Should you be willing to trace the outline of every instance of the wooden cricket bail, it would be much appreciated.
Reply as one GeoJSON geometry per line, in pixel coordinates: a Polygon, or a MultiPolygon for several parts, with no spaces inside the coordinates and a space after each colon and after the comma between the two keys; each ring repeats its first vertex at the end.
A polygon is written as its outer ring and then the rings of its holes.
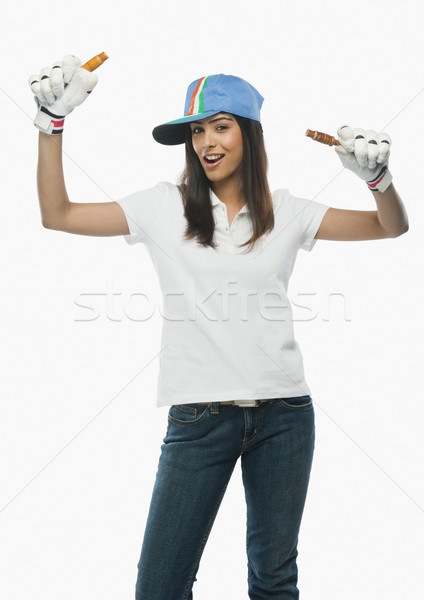
{"type": "Polygon", "coordinates": [[[109,57],[108,56],[105,52],[103,52],[89,60],[81,67],[89,71],[93,71],[103,64],[109,57]]]}
{"type": "Polygon", "coordinates": [[[325,133],[308,129],[307,130],[305,134],[305,135],[310,138],[321,143],[331,146],[336,145],[340,145],[340,142],[335,137],[325,133]]]}

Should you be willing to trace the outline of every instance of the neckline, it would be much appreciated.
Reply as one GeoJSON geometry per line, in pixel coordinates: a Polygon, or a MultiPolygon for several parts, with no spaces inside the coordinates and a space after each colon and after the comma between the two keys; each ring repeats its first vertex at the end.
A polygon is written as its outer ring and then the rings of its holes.
{"type": "MultiPolygon", "coordinates": [[[[219,199],[213,190],[211,188],[210,193],[210,195],[212,206],[222,205],[223,206],[227,209],[227,205],[219,199]]],[[[249,212],[249,210],[247,206],[247,203],[245,203],[236,214],[239,214],[245,212],[249,212]]]]}

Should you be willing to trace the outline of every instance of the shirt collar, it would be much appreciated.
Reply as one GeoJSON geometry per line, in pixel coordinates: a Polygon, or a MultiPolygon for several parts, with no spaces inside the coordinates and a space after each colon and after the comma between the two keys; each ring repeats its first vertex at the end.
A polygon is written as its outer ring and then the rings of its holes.
{"type": "MultiPolygon", "coordinates": [[[[212,190],[210,190],[210,194],[211,202],[213,207],[221,205],[226,206],[223,202],[219,200],[219,199],[216,195],[212,190]]],[[[242,213],[249,212],[249,210],[246,203],[241,209],[238,214],[242,213]]]]}

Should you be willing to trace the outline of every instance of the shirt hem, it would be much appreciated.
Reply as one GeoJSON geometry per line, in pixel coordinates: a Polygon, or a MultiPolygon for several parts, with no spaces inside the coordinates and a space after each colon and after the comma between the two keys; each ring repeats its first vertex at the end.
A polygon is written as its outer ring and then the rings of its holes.
{"type": "Polygon", "coordinates": [[[310,389],[304,384],[303,386],[299,385],[299,388],[295,391],[288,390],[266,391],[255,394],[248,392],[238,392],[222,394],[214,394],[182,395],[179,397],[173,397],[172,399],[158,398],[156,404],[158,408],[165,406],[170,406],[176,404],[185,404],[204,403],[237,400],[247,400],[270,399],[285,398],[300,397],[306,395],[311,395],[310,389]]]}

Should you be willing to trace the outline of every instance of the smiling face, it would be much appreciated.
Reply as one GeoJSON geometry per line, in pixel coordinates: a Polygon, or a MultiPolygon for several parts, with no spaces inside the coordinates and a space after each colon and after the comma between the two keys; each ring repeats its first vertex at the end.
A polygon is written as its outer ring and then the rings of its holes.
{"type": "Polygon", "coordinates": [[[220,185],[241,180],[241,166],[243,158],[243,148],[242,133],[239,125],[234,117],[227,113],[220,113],[211,117],[190,123],[193,148],[196,153],[208,179],[212,182],[220,185]]]}

